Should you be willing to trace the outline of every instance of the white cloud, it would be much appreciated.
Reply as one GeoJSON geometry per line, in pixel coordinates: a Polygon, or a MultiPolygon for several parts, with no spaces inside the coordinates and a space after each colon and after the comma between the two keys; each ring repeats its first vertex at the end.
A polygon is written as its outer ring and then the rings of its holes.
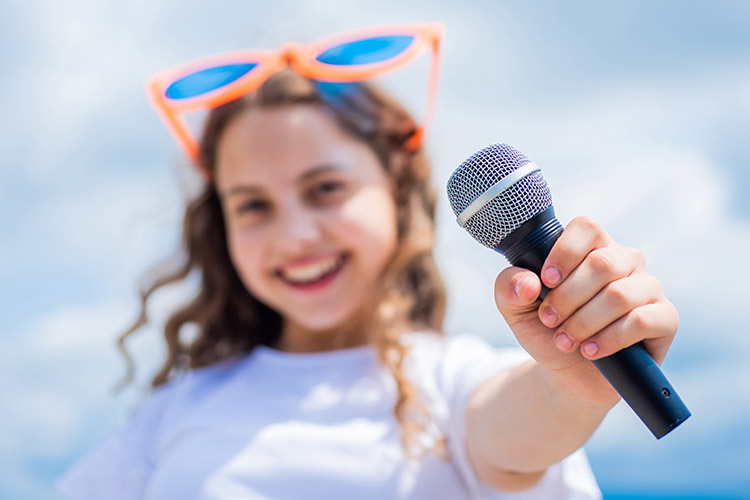
{"type": "Polygon", "coordinates": [[[115,347],[116,339],[135,318],[136,310],[116,304],[64,307],[48,312],[16,331],[6,332],[6,340],[0,355],[0,384],[6,405],[0,417],[0,422],[7,431],[0,438],[0,448],[13,451],[4,461],[22,462],[28,457],[60,457],[71,453],[71,447],[85,443],[92,444],[127,415],[122,411],[139,401],[152,376],[163,360],[165,347],[160,331],[169,312],[185,299],[190,287],[176,286],[164,290],[155,295],[149,307],[150,324],[129,338],[127,345],[136,362],[136,382],[116,399],[112,390],[125,374],[125,362],[115,347]]]}

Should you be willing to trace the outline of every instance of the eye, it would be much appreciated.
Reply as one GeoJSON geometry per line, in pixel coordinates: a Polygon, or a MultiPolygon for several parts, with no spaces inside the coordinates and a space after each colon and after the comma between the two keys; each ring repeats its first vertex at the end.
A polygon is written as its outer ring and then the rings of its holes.
{"type": "Polygon", "coordinates": [[[322,198],[326,198],[331,196],[343,190],[345,185],[342,182],[334,180],[327,180],[319,182],[313,186],[312,192],[315,197],[322,198]]]}
{"type": "Polygon", "coordinates": [[[265,200],[257,199],[251,199],[245,201],[238,205],[236,210],[238,214],[249,214],[260,213],[268,209],[269,204],[265,200]]]}

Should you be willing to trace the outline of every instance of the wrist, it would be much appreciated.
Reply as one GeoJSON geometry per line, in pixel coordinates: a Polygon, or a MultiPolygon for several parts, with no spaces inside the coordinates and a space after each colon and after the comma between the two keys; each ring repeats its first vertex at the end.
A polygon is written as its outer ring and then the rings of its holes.
{"type": "Polygon", "coordinates": [[[580,376],[573,378],[562,370],[552,370],[538,364],[540,375],[548,389],[550,400],[559,407],[561,411],[595,419],[601,420],[620,399],[619,395],[604,377],[594,369],[596,373],[592,373],[588,376],[582,377],[580,376]]]}

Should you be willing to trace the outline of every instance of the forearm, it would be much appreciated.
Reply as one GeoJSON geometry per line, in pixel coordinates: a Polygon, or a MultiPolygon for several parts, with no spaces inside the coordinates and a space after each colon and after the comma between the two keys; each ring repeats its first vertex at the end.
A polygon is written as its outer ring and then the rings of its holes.
{"type": "Polygon", "coordinates": [[[582,446],[597,428],[612,405],[585,405],[558,387],[547,370],[532,360],[516,369],[491,379],[480,386],[472,397],[467,413],[467,443],[471,459],[478,471],[482,476],[506,473],[516,476],[541,472],[551,465],[560,461],[582,446]]]}

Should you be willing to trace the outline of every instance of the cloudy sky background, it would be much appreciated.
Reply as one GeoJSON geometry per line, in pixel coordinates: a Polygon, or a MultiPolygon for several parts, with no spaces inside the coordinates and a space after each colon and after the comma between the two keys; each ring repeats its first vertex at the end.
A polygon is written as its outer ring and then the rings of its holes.
{"type": "MultiPolygon", "coordinates": [[[[446,23],[447,35],[436,119],[428,140],[438,186],[443,186],[454,167],[476,150],[494,142],[509,142],[542,166],[563,224],[581,213],[597,217],[618,241],[644,250],[650,271],[658,276],[681,314],[680,332],[663,369],[694,414],[681,428],[657,442],[626,406],[617,406],[586,447],[603,490],[610,498],[750,498],[750,337],[747,326],[750,226],[750,4],[741,1],[509,2],[392,1],[365,2],[143,1],[123,2],[12,0],[0,5],[0,53],[5,77],[0,80],[3,111],[0,115],[0,256],[0,396],[0,498],[56,499],[52,483],[65,467],[127,418],[161,355],[158,325],[186,290],[168,290],[158,295],[151,310],[155,326],[144,329],[131,344],[139,365],[138,383],[114,398],[110,391],[125,370],[113,342],[137,313],[136,286],[154,264],[177,248],[185,179],[178,150],[145,99],[142,83],[150,73],[206,54],[239,48],[273,48],[290,39],[306,42],[337,31],[380,23],[438,20],[446,23]]],[[[515,342],[492,305],[492,281],[505,262],[458,229],[445,199],[440,209],[438,254],[450,289],[449,332],[474,332],[501,346],[515,342]]],[[[382,82],[420,114],[426,79],[426,59],[382,82]]]]}

